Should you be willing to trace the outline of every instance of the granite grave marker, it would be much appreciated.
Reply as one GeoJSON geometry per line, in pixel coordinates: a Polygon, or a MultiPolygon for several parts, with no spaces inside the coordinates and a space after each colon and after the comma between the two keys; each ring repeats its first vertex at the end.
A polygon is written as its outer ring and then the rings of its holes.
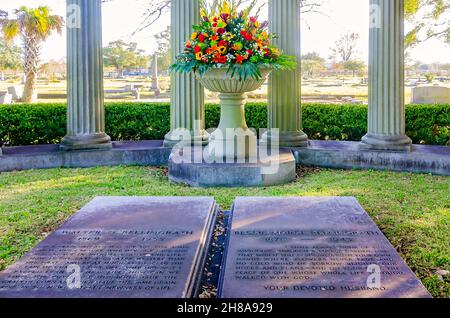
{"type": "Polygon", "coordinates": [[[354,197],[312,197],[296,198],[288,198],[236,198],[233,208],[230,235],[218,295],[223,298],[382,298],[430,297],[430,295],[354,197]]]}
{"type": "Polygon", "coordinates": [[[196,296],[216,213],[216,205],[213,198],[136,197],[98,197],[93,200],[14,265],[0,273],[0,297],[19,297],[32,298],[53,297],[64,298],[77,297],[122,298],[126,297],[173,298],[187,298],[196,296]]]}

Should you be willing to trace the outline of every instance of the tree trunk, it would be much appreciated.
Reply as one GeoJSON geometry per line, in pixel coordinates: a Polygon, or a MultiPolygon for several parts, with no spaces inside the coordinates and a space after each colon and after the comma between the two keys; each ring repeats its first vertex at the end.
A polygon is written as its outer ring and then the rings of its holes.
{"type": "Polygon", "coordinates": [[[25,85],[22,97],[22,102],[27,103],[31,103],[36,102],[36,86],[38,69],[39,57],[39,48],[38,41],[32,36],[23,37],[24,41],[24,71],[26,78],[25,85]]]}
{"type": "Polygon", "coordinates": [[[36,102],[36,94],[35,96],[36,90],[36,74],[31,72],[26,75],[26,80],[22,97],[22,102],[27,103],[32,103],[36,102]]]}

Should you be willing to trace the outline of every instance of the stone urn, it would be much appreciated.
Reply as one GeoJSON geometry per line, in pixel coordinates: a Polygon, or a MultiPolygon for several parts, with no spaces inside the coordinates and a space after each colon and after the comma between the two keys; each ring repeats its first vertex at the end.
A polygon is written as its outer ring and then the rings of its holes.
{"type": "Polygon", "coordinates": [[[246,93],[253,91],[261,87],[272,70],[269,68],[260,68],[261,78],[257,80],[253,78],[240,79],[236,73],[232,78],[231,73],[227,73],[228,69],[226,66],[222,68],[212,68],[202,75],[197,73],[196,76],[204,87],[213,92],[218,92],[221,106],[221,112],[220,123],[217,129],[210,135],[209,148],[208,152],[211,158],[222,159],[245,159],[257,156],[257,137],[254,132],[249,129],[246,123],[245,114],[246,93]]]}

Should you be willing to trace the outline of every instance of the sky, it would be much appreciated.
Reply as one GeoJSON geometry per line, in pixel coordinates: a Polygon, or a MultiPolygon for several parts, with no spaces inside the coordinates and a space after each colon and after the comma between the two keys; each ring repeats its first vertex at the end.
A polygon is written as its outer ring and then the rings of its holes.
{"type": "MultiPolygon", "coordinates": [[[[320,0],[322,4],[321,13],[304,14],[302,18],[302,30],[301,35],[302,49],[304,53],[316,51],[324,58],[329,58],[334,42],[342,35],[349,32],[357,32],[360,36],[360,44],[358,50],[358,58],[367,61],[368,49],[369,0],[320,0]]],[[[104,45],[119,39],[138,43],[138,47],[150,54],[156,50],[157,46],[153,36],[162,31],[170,24],[170,16],[168,12],[153,26],[133,36],[132,33],[137,29],[148,0],[114,0],[114,1],[103,4],[103,39],[104,45]]],[[[427,63],[439,62],[444,63],[450,63],[450,47],[437,40],[432,39],[409,51],[412,60],[427,63]]],[[[40,5],[48,5],[54,13],[65,16],[66,0],[1,0],[0,9],[11,12],[16,8],[22,5],[33,7],[40,5]]],[[[66,44],[65,34],[61,35],[54,34],[42,45],[42,60],[59,59],[66,55],[66,44]]]]}

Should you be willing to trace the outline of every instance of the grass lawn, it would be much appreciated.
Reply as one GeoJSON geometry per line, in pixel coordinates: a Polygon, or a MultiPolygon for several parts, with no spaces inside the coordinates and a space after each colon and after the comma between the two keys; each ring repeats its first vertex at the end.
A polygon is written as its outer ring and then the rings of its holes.
{"type": "Polygon", "coordinates": [[[280,187],[245,189],[195,189],[170,184],[163,169],[136,167],[116,167],[114,168],[66,169],[4,173],[0,174],[0,270],[16,261],[81,207],[97,195],[154,196],[214,196],[222,208],[229,208],[235,196],[355,196],[367,211],[432,294],[437,297],[450,297],[450,277],[439,275],[439,271],[450,271],[450,178],[444,177],[384,172],[315,170],[302,171],[300,178],[294,183],[280,187]]]}

